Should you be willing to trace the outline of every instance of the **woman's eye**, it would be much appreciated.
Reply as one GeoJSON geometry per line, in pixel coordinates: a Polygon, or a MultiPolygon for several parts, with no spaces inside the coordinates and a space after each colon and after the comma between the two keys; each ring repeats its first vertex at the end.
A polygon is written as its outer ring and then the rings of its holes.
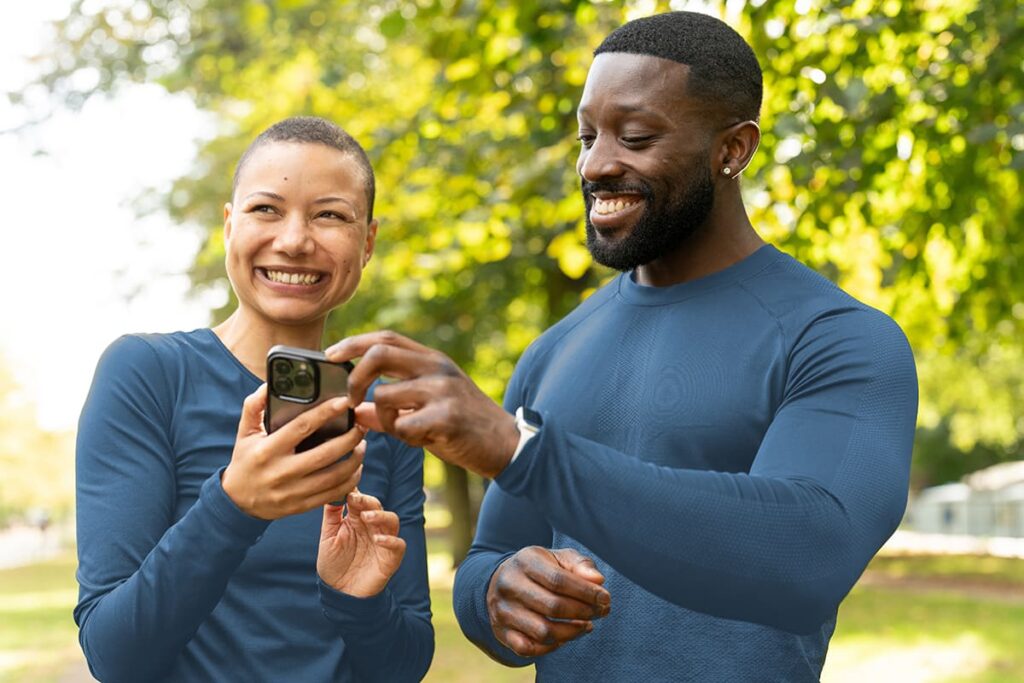
{"type": "Polygon", "coordinates": [[[348,218],[340,213],[333,211],[325,211],[318,214],[317,218],[325,218],[333,220],[337,220],[341,221],[348,222],[348,218]]]}
{"type": "Polygon", "coordinates": [[[275,213],[275,208],[270,205],[256,205],[249,209],[249,213],[275,213]]]}

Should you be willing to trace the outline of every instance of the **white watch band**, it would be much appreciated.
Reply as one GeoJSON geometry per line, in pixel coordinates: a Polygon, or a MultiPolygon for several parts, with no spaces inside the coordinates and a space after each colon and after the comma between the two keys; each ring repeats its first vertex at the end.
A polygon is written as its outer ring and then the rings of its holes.
{"type": "Polygon", "coordinates": [[[517,408],[515,415],[515,424],[520,433],[518,444],[508,464],[512,465],[522,451],[528,441],[536,435],[538,431],[538,427],[527,422],[524,415],[524,408],[521,406],[517,408]]]}

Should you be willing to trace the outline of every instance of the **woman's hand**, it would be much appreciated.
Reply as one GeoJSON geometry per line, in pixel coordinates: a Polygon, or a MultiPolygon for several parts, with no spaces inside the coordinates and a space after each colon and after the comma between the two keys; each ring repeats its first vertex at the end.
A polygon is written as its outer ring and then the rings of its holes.
{"type": "Polygon", "coordinates": [[[405,541],[398,536],[399,522],[397,513],[383,510],[378,498],[355,491],[347,497],[348,514],[343,516],[342,506],[325,505],[316,571],[323,581],[338,591],[358,597],[369,597],[380,592],[400,565],[406,548],[405,541]]]}
{"type": "Polygon", "coordinates": [[[244,401],[236,442],[230,463],[222,475],[222,486],[225,492],[241,510],[255,517],[270,520],[311,510],[330,501],[341,500],[357,485],[361,475],[366,444],[363,440],[364,431],[358,427],[301,453],[295,453],[296,446],[330,419],[349,411],[348,398],[332,399],[312,408],[269,435],[263,430],[262,415],[266,405],[267,392],[265,384],[244,401]],[[352,456],[341,460],[350,451],[352,456]]]}

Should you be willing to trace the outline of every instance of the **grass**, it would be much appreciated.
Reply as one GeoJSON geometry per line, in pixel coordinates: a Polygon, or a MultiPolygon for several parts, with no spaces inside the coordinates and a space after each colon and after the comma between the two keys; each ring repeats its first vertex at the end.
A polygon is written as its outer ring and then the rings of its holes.
{"type": "Polygon", "coordinates": [[[870,566],[870,570],[895,578],[902,578],[911,576],[919,578],[952,578],[995,585],[1006,584],[1024,585],[1024,560],[973,555],[923,556],[887,555],[874,558],[870,566]]]}
{"type": "Polygon", "coordinates": [[[77,641],[77,629],[70,614],[77,600],[77,587],[74,579],[75,557],[69,553],[49,561],[29,566],[0,571],[0,683],[27,681],[46,683],[59,680],[62,673],[80,657],[77,641]]]}
{"type": "Polygon", "coordinates": [[[435,683],[476,683],[483,681],[498,683],[524,683],[534,681],[534,668],[513,669],[496,663],[465,639],[456,621],[452,608],[452,594],[450,589],[434,587],[432,591],[433,622],[435,630],[435,656],[425,681],[435,683]]]}
{"type": "MultiPolygon", "coordinates": [[[[842,605],[822,680],[826,683],[844,683],[856,681],[941,681],[945,683],[1007,683],[1024,680],[1024,599],[1006,600],[947,591],[905,593],[894,587],[857,586],[842,605]]],[[[33,566],[0,571],[0,683],[27,681],[53,683],[81,658],[70,613],[75,601],[74,556],[69,554],[33,566]]],[[[434,683],[458,683],[485,680],[499,683],[533,681],[533,669],[508,669],[492,661],[464,639],[452,613],[451,588],[439,568],[445,564],[441,546],[431,539],[434,621],[437,644],[433,665],[425,680],[434,683]]],[[[1024,586],[1024,561],[963,556],[959,557],[876,557],[870,570],[890,576],[956,579],[993,586],[1024,586]]]]}

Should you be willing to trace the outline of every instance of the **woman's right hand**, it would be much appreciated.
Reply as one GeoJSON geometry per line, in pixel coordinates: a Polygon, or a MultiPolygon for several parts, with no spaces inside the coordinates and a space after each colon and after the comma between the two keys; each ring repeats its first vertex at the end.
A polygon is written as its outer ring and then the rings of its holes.
{"type": "Polygon", "coordinates": [[[267,388],[265,384],[244,400],[237,437],[231,460],[221,477],[223,490],[239,508],[251,516],[271,520],[317,508],[330,501],[343,500],[359,482],[366,445],[363,437],[365,432],[358,426],[309,450],[295,453],[296,446],[331,418],[344,414],[350,407],[346,396],[327,401],[305,412],[271,434],[265,434],[262,423],[262,414],[266,406],[267,388]],[[338,460],[350,451],[351,456],[343,461],[338,460]]]}

